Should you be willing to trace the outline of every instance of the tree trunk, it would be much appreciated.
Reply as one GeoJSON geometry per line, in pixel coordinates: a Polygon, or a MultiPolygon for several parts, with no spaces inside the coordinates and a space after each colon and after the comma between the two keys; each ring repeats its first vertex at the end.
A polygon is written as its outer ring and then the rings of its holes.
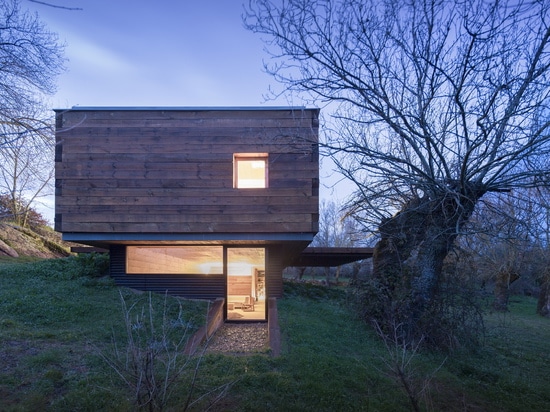
{"type": "Polygon", "coordinates": [[[413,339],[419,321],[423,318],[434,299],[442,275],[443,263],[450,250],[460,230],[472,214],[476,203],[482,192],[469,191],[471,196],[467,197],[459,193],[445,192],[440,198],[417,198],[410,202],[397,214],[380,225],[381,238],[375,248],[373,255],[373,276],[379,284],[379,289],[388,295],[384,298],[392,307],[391,312],[395,313],[394,307],[402,308],[400,313],[391,322],[405,324],[407,339],[413,339]],[[402,304],[405,299],[408,303],[402,304]]]}
{"type": "Polygon", "coordinates": [[[420,245],[417,253],[416,268],[413,272],[411,282],[411,289],[414,307],[413,311],[418,313],[418,317],[422,316],[424,311],[434,298],[441,275],[444,261],[456,236],[453,234],[449,234],[448,230],[436,226],[428,229],[427,231],[432,232],[424,242],[420,245]]]}
{"type": "Polygon", "coordinates": [[[519,279],[519,275],[514,271],[508,268],[504,268],[497,273],[495,282],[494,299],[492,306],[494,310],[501,312],[505,312],[508,310],[509,296],[509,287],[515,280],[519,279]]]}
{"type": "Polygon", "coordinates": [[[550,270],[547,270],[545,274],[541,283],[541,287],[538,300],[537,307],[537,314],[542,315],[540,316],[550,317],[550,270]]]}

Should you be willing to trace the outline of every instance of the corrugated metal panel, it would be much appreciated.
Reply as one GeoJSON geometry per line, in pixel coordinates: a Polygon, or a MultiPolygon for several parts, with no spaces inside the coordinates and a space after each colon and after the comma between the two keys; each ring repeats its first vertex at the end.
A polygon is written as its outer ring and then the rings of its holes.
{"type": "Polygon", "coordinates": [[[266,249],[266,280],[267,294],[268,298],[281,298],[283,294],[282,273],[284,266],[282,252],[282,248],[278,246],[271,246],[266,249]]]}
{"type": "Polygon", "coordinates": [[[196,299],[205,299],[212,300],[221,297],[225,297],[225,277],[221,275],[144,275],[126,274],[125,270],[126,250],[124,246],[113,245],[111,248],[110,260],[111,276],[114,278],[117,285],[147,291],[151,291],[161,293],[167,293],[174,296],[196,299]]]}

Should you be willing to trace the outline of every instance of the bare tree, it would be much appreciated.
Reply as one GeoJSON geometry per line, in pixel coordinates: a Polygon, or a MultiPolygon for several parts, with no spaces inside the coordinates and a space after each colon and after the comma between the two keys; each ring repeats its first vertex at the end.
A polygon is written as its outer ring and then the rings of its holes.
{"type": "MultiPolygon", "coordinates": [[[[313,246],[324,247],[351,247],[359,242],[360,238],[360,230],[357,226],[355,221],[346,213],[343,207],[332,201],[322,201],[320,207],[320,211],[319,230],[312,243],[313,246]]],[[[331,272],[329,267],[325,268],[327,286],[330,285],[331,272]]],[[[341,269],[339,265],[336,269],[335,282],[338,283],[341,269]]]]}
{"type": "MultiPolygon", "coordinates": [[[[54,173],[53,156],[54,146],[52,129],[37,131],[22,130],[18,138],[5,142],[0,151],[0,192],[6,192],[8,201],[7,210],[11,219],[21,226],[27,226],[29,222],[29,214],[32,210],[32,205],[42,197],[51,194],[54,173]]],[[[9,134],[18,130],[16,125],[0,125],[0,133],[9,134]]]]}
{"type": "Polygon", "coordinates": [[[53,2],[49,2],[37,0],[27,0],[30,2],[43,5],[54,8],[62,9],[66,10],[79,11],[83,10],[82,8],[78,7],[70,7],[57,4],[53,2]]]}
{"type": "Polygon", "coordinates": [[[463,246],[467,246],[470,251],[475,251],[477,267],[483,282],[494,283],[495,300],[492,307],[497,310],[507,310],[508,298],[512,284],[519,279],[521,293],[531,294],[539,293],[537,312],[545,317],[550,311],[549,265],[550,261],[550,201],[548,187],[534,188],[487,196],[482,201],[482,205],[475,212],[473,218],[477,232],[472,236],[464,237],[463,246]]]}
{"type": "Polygon", "coordinates": [[[63,54],[63,47],[59,43],[57,35],[49,31],[37,16],[27,11],[22,11],[18,0],[7,0],[0,3],[0,122],[4,127],[0,135],[0,148],[6,144],[18,139],[23,135],[31,131],[37,136],[43,136],[42,131],[50,128],[50,117],[44,117],[36,108],[43,107],[42,98],[44,94],[50,94],[55,91],[55,77],[62,72],[64,64],[63,54]]]}
{"type": "Polygon", "coordinates": [[[540,288],[536,312],[542,316],[550,317],[550,192],[547,187],[531,191],[529,199],[535,204],[535,209],[533,215],[537,219],[531,226],[535,232],[539,252],[538,259],[540,266],[538,273],[538,281],[540,288]]]}
{"type": "Polygon", "coordinates": [[[484,286],[491,286],[494,294],[493,309],[500,311],[507,311],[511,285],[521,278],[527,279],[531,271],[532,250],[537,240],[530,229],[540,211],[530,208],[527,191],[515,191],[515,192],[491,194],[485,196],[471,218],[471,222],[477,232],[462,239],[461,246],[466,247],[475,257],[475,263],[479,278],[484,286]]]}
{"type": "Polygon", "coordinates": [[[383,285],[407,272],[410,303],[407,307],[409,332],[413,332],[421,317],[425,315],[436,294],[444,260],[458,235],[463,233],[478,201],[488,193],[540,186],[548,184],[549,170],[545,160],[550,154],[549,116],[550,86],[550,4],[543,0],[496,1],[416,0],[289,0],[284,2],[261,0],[250,2],[244,18],[247,28],[263,36],[272,60],[264,67],[290,91],[308,94],[317,103],[330,102],[335,109],[327,127],[326,146],[341,170],[357,187],[354,210],[372,230],[378,230],[380,238],[374,253],[374,273],[383,285]]]}
{"type": "Polygon", "coordinates": [[[53,174],[53,123],[43,100],[44,96],[55,91],[55,77],[64,70],[63,47],[59,43],[57,35],[49,31],[35,14],[21,10],[19,0],[8,0],[0,3],[0,188],[1,194],[9,197],[9,209],[13,218],[25,226],[32,203],[40,196],[45,195],[53,174]]]}

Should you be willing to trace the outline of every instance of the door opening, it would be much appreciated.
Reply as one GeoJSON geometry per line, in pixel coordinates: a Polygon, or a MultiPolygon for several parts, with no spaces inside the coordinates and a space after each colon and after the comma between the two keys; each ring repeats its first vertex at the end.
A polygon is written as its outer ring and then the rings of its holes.
{"type": "Polygon", "coordinates": [[[227,248],[227,320],[241,320],[245,321],[252,320],[258,321],[266,319],[266,292],[265,269],[265,248],[233,247],[227,248]]]}

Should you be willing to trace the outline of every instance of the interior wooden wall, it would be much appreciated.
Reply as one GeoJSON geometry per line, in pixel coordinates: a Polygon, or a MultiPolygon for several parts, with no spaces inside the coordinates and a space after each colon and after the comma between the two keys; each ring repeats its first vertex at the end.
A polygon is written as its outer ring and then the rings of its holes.
{"type": "Polygon", "coordinates": [[[253,294],[252,289],[252,284],[253,276],[229,276],[228,279],[228,286],[227,284],[228,289],[227,294],[232,295],[249,296],[253,294]]]}

